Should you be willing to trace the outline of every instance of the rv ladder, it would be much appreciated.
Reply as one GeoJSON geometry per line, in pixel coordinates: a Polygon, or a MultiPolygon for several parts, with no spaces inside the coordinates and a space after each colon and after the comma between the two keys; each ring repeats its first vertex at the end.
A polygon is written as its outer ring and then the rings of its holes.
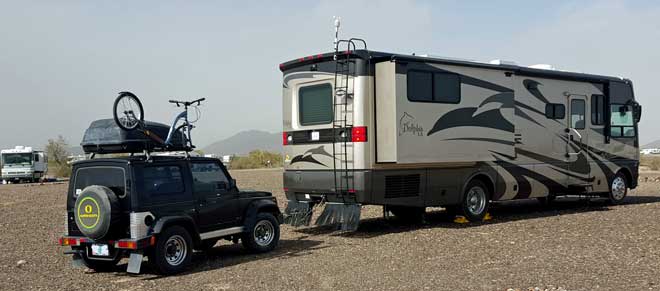
{"type": "Polygon", "coordinates": [[[367,50],[367,46],[364,40],[352,38],[348,40],[340,40],[336,41],[335,46],[334,58],[335,64],[334,84],[333,103],[333,142],[332,146],[333,152],[333,169],[335,186],[334,188],[335,194],[345,202],[348,195],[354,195],[354,153],[350,135],[353,125],[353,102],[355,82],[355,78],[357,74],[356,61],[352,56],[352,52],[356,50],[356,42],[363,44],[365,50],[367,50]]]}

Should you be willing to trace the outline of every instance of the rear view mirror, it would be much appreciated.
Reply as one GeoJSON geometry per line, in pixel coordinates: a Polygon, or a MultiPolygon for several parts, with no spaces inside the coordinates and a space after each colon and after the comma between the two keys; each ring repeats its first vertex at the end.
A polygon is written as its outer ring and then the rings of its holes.
{"type": "Polygon", "coordinates": [[[229,189],[235,189],[236,187],[236,179],[233,179],[233,177],[230,181],[229,185],[229,189]]]}
{"type": "Polygon", "coordinates": [[[635,122],[639,122],[641,120],[642,110],[642,106],[638,103],[634,103],[633,106],[633,117],[635,121],[635,122]]]}

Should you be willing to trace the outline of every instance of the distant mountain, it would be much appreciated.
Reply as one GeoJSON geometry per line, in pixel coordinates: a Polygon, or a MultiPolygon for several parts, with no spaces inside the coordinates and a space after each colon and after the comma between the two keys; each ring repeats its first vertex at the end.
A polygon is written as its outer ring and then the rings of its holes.
{"type": "Polygon", "coordinates": [[[256,130],[249,130],[240,132],[228,138],[215,142],[201,149],[206,154],[229,155],[245,155],[254,150],[265,150],[275,152],[282,152],[281,137],[281,133],[272,133],[256,130]]]}
{"type": "Polygon", "coordinates": [[[650,143],[643,146],[642,145],[642,149],[649,149],[656,148],[660,148],[660,140],[656,140],[656,141],[650,143]]]}

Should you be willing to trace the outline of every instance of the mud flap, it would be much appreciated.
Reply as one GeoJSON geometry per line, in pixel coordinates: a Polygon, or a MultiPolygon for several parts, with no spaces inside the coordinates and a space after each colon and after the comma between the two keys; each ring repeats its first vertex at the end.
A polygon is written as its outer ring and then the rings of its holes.
{"type": "Polygon", "coordinates": [[[129,259],[127,270],[128,273],[137,274],[139,274],[142,262],[143,257],[143,253],[131,253],[129,259]]]}
{"type": "Polygon", "coordinates": [[[299,201],[295,201],[289,200],[285,212],[284,219],[284,223],[295,227],[298,226],[309,226],[312,217],[313,211],[313,203],[309,202],[299,201]]]}
{"type": "Polygon", "coordinates": [[[78,268],[84,268],[86,267],[80,254],[76,252],[77,253],[73,253],[72,259],[72,263],[73,267],[78,268]]]}
{"type": "Polygon", "coordinates": [[[323,211],[316,221],[316,225],[330,225],[339,224],[342,231],[356,231],[358,227],[361,214],[361,204],[352,204],[327,202],[323,211]]]}

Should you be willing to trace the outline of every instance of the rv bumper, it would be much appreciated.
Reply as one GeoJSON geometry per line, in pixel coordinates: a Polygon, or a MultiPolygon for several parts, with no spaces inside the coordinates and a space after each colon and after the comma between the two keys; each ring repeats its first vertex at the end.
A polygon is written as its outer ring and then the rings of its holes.
{"type": "Polygon", "coordinates": [[[283,176],[283,183],[286,196],[289,201],[314,202],[358,203],[363,203],[369,201],[367,189],[364,185],[369,185],[370,171],[363,170],[361,171],[354,171],[348,187],[344,184],[344,191],[336,191],[336,186],[340,184],[340,172],[337,173],[337,183],[335,184],[335,175],[333,171],[290,171],[286,170],[283,176]]]}

